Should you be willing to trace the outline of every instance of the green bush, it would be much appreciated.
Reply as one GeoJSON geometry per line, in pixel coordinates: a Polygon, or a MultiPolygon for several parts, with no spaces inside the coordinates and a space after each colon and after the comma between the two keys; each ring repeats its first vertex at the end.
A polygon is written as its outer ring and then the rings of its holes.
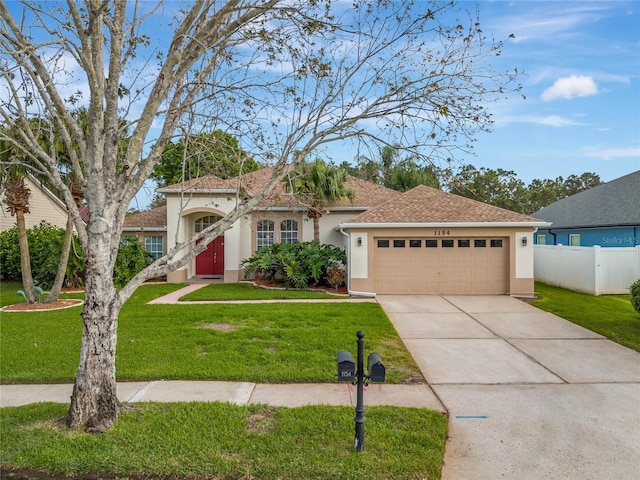
{"type": "Polygon", "coordinates": [[[315,241],[290,244],[284,244],[276,243],[255,253],[251,258],[243,260],[241,264],[245,271],[245,277],[254,276],[258,278],[264,278],[271,281],[283,281],[287,287],[302,288],[312,285],[330,285],[335,287],[337,277],[333,274],[330,283],[328,277],[333,270],[343,268],[346,263],[346,253],[343,249],[330,245],[322,245],[315,241]]]}
{"type": "Polygon", "coordinates": [[[136,274],[151,263],[153,259],[151,255],[144,247],[137,237],[123,237],[118,252],[114,269],[114,282],[117,288],[123,287],[136,274]]]}
{"type": "MultiPolygon", "coordinates": [[[[52,287],[56,274],[60,259],[65,230],[54,226],[43,220],[40,224],[27,230],[33,279],[45,290],[52,287]]],[[[122,287],[138,272],[151,263],[152,258],[142,244],[134,237],[124,239],[119,250],[114,271],[114,281],[117,287],[122,287]]],[[[0,275],[3,280],[22,281],[17,226],[0,233],[0,263],[2,267],[0,275]]],[[[78,287],[84,285],[85,270],[84,263],[84,253],[77,238],[74,234],[73,242],[66,271],[65,286],[72,287],[78,287]]]]}
{"type": "MultiPolygon", "coordinates": [[[[65,230],[54,226],[43,220],[38,225],[27,230],[27,234],[33,279],[41,286],[46,289],[51,287],[54,282],[60,259],[65,230]]],[[[21,281],[20,250],[18,240],[18,231],[16,226],[8,230],[0,233],[0,263],[2,267],[2,279],[8,280],[21,281]]],[[[78,238],[74,236],[73,242],[66,271],[65,286],[82,286],[84,277],[84,254],[80,246],[78,238]]]]}
{"type": "Polygon", "coordinates": [[[640,279],[638,279],[635,283],[630,286],[631,300],[632,306],[634,307],[635,311],[640,313],[640,279]]]}

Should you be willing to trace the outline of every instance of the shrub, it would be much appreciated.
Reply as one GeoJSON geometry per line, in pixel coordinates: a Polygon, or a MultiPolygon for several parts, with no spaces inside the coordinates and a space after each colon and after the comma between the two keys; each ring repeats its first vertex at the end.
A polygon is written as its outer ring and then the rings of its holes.
{"type": "MultiPolygon", "coordinates": [[[[60,259],[65,230],[54,226],[43,220],[40,224],[27,230],[33,279],[45,289],[49,289],[53,285],[60,259]]],[[[117,287],[122,287],[139,271],[151,263],[152,258],[141,243],[136,240],[124,239],[119,249],[114,272],[114,281],[117,287]]],[[[1,279],[21,282],[20,253],[17,226],[0,233],[0,251],[1,279]]],[[[84,253],[76,236],[74,236],[65,277],[65,286],[76,287],[84,285],[85,270],[84,263],[84,253]]]]}
{"type": "Polygon", "coordinates": [[[640,279],[638,279],[635,283],[630,286],[631,300],[631,302],[636,312],[640,313],[640,279]]]}
{"type": "Polygon", "coordinates": [[[336,289],[344,285],[346,278],[346,272],[343,268],[333,267],[327,270],[327,283],[331,286],[336,289]]]}
{"type": "Polygon", "coordinates": [[[273,281],[283,281],[287,287],[304,288],[310,285],[333,285],[328,280],[328,276],[333,269],[341,269],[346,263],[346,253],[343,249],[329,245],[322,245],[315,241],[290,244],[274,244],[255,253],[251,258],[243,260],[241,264],[245,271],[245,278],[253,276],[273,281]]]}
{"type": "MultiPolygon", "coordinates": [[[[35,281],[44,288],[49,288],[53,285],[60,259],[65,230],[54,226],[43,220],[37,225],[27,230],[27,236],[29,245],[32,274],[35,281]]],[[[17,225],[10,229],[0,233],[0,264],[2,264],[2,279],[21,281],[20,250],[18,242],[18,234],[17,225]]],[[[66,271],[65,284],[69,286],[78,286],[83,284],[84,272],[84,267],[83,263],[84,255],[77,238],[74,236],[73,242],[66,271]]]]}
{"type": "Polygon", "coordinates": [[[114,282],[117,288],[121,288],[127,283],[139,272],[153,261],[153,257],[144,247],[137,237],[123,237],[119,248],[114,269],[114,282]]]}

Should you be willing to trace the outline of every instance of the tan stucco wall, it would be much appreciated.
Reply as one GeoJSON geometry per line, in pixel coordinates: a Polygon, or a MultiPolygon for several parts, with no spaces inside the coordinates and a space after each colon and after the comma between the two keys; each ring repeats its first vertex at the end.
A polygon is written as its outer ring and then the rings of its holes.
{"type": "Polygon", "coordinates": [[[170,283],[184,283],[188,280],[187,274],[187,270],[186,268],[182,268],[171,272],[167,275],[167,282],[170,283]]]}
{"type": "Polygon", "coordinates": [[[509,251],[509,266],[508,293],[517,296],[532,296],[534,292],[533,263],[533,254],[532,239],[534,228],[527,229],[522,227],[450,227],[445,226],[441,227],[417,228],[392,228],[366,229],[350,228],[348,232],[351,236],[350,251],[350,290],[360,292],[375,293],[374,265],[375,253],[375,238],[420,238],[429,237],[442,239],[468,237],[507,238],[509,251]],[[527,246],[522,245],[522,236],[527,236],[527,246]],[[362,246],[357,246],[357,237],[362,237],[362,246]],[[444,235],[436,235],[437,231],[444,231],[449,233],[444,235]],[[366,269],[361,263],[366,262],[366,269]]]}

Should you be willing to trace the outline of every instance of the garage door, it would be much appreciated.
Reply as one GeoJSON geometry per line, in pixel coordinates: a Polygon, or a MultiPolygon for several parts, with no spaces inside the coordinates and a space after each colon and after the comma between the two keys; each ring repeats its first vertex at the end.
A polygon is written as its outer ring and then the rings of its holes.
{"type": "Polygon", "coordinates": [[[381,294],[507,294],[509,256],[508,238],[392,238],[378,237],[374,239],[375,259],[375,292],[381,294]]]}

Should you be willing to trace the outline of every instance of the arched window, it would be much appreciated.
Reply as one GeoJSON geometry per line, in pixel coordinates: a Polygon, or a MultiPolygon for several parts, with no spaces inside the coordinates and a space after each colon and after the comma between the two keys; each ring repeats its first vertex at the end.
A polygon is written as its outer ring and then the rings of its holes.
{"type": "Polygon", "coordinates": [[[212,215],[206,216],[200,218],[195,221],[195,234],[200,232],[219,221],[221,217],[212,215]]]}
{"type": "Polygon", "coordinates": [[[262,220],[257,222],[257,228],[256,226],[257,236],[257,241],[256,245],[258,251],[273,244],[275,240],[275,229],[274,222],[270,220],[262,220]]]}
{"type": "Polygon", "coordinates": [[[280,242],[283,243],[293,244],[298,242],[298,222],[294,220],[285,220],[280,223],[280,242]]]}

